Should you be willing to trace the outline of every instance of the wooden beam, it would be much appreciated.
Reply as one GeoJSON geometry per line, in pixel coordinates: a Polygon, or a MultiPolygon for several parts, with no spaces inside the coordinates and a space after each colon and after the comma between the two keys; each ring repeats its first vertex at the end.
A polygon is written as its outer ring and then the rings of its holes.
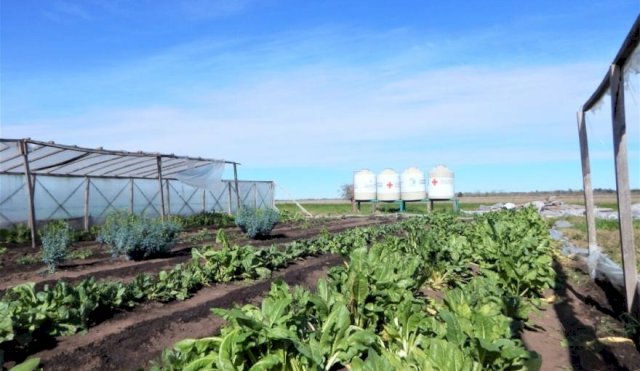
{"type": "Polygon", "coordinates": [[[166,213],[167,215],[171,215],[170,194],[170,190],[169,179],[165,180],[166,194],[166,202],[167,200],[166,208],[167,206],[166,213]]]}
{"type": "Polygon", "coordinates": [[[130,206],[129,208],[131,213],[133,214],[134,210],[134,179],[130,179],[130,206]]]}
{"type": "Polygon", "coordinates": [[[159,184],[160,199],[161,205],[161,216],[164,221],[166,215],[165,206],[163,185],[162,168],[162,163],[161,156],[157,156],[156,158],[157,168],[157,176],[159,184]]]}
{"type": "Polygon", "coordinates": [[[597,240],[595,223],[594,202],[591,178],[588,139],[585,118],[585,112],[581,109],[577,114],[577,123],[578,127],[581,157],[584,196],[586,208],[586,216],[589,253],[590,255],[597,246],[597,240]]]}
{"type": "Polygon", "coordinates": [[[238,180],[237,169],[237,164],[235,163],[233,164],[234,172],[234,181],[236,194],[237,204],[236,213],[240,211],[241,205],[239,190],[238,180]]]}
{"type": "Polygon", "coordinates": [[[84,230],[88,233],[90,226],[89,203],[90,189],[90,179],[89,177],[85,177],[85,182],[84,203],[84,230]]]}
{"type": "Polygon", "coordinates": [[[36,227],[37,229],[36,218],[34,200],[34,182],[32,178],[29,164],[28,151],[28,146],[26,141],[23,140],[19,142],[20,151],[23,157],[23,161],[25,178],[27,185],[28,206],[29,218],[29,224],[31,231],[32,248],[36,248],[36,227]]]}
{"type": "MultiPolygon", "coordinates": [[[[638,44],[640,39],[640,15],[638,15],[631,29],[620,48],[612,64],[623,66],[631,56],[638,44]]],[[[588,111],[595,106],[600,99],[606,94],[608,88],[610,88],[610,73],[607,73],[595,91],[583,106],[583,111],[588,111]]]]}
{"type": "MultiPolygon", "coordinates": [[[[271,207],[275,209],[276,208],[275,195],[275,183],[273,182],[272,181],[270,185],[271,191],[272,203],[271,207]]],[[[353,202],[353,199],[352,200],[353,202]]]]}
{"type": "Polygon", "coordinates": [[[256,209],[258,208],[257,193],[257,187],[256,183],[253,183],[254,203],[253,201],[254,206],[253,204],[254,209],[256,209]]]}
{"type": "Polygon", "coordinates": [[[638,301],[636,257],[634,243],[631,207],[631,196],[629,183],[628,162],[626,128],[624,94],[624,80],[622,67],[612,64],[610,72],[610,76],[613,137],[616,175],[616,186],[621,247],[622,252],[625,288],[627,311],[638,318],[638,311],[639,305],[638,301]]]}
{"type": "Polygon", "coordinates": [[[232,189],[231,182],[229,182],[227,183],[228,187],[228,214],[231,215],[232,215],[232,189]]]}

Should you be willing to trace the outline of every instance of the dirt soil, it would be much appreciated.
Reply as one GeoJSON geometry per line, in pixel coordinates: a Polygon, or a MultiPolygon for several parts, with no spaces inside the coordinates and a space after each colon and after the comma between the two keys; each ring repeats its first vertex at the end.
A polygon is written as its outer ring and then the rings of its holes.
{"type": "Polygon", "coordinates": [[[44,370],[130,370],[150,367],[150,361],[159,357],[162,350],[185,338],[197,338],[214,335],[225,322],[220,318],[213,316],[210,309],[216,307],[226,308],[251,303],[256,304],[260,302],[274,280],[281,279],[291,285],[300,285],[307,288],[315,287],[318,279],[326,275],[328,268],[343,263],[343,258],[335,255],[326,255],[318,257],[311,257],[298,262],[284,270],[277,272],[272,278],[258,281],[220,284],[203,289],[186,301],[178,301],[165,304],[157,303],[149,303],[141,306],[130,312],[123,312],[104,322],[90,329],[88,333],[56,338],[57,343],[50,345],[50,349],[43,350],[29,357],[40,357],[44,370]]]}
{"type": "MultiPolygon", "coordinates": [[[[141,273],[154,273],[171,268],[179,263],[183,263],[191,259],[191,248],[206,245],[215,245],[215,240],[206,240],[195,243],[181,243],[174,247],[169,254],[165,257],[140,261],[133,261],[121,259],[113,259],[103,252],[103,248],[95,243],[80,243],[84,247],[100,251],[100,256],[82,260],[69,261],[61,265],[55,273],[51,275],[45,273],[43,264],[20,265],[15,261],[22,255],[35,253],[30,247],[10,248],[10,253],[5,253],[0,284],[0,295],[7,289],[24,282],[35,282],[37,288],[41,288],[46,284],[50,285],[61,279],[69,283],[75,283],[92,276],[98,279],[110,279],[126,282],[133,279],[137,275],[141,273]]],[[[262,246],[281,245],[295,240],[308,239],[316,236],[324,229],[331,233],[338,233],[355,227],[392,222],[391,218],[375,217],[354,217],[354,218],[315,220],[306,228],[298,223],[291,223],[279,226],[273,230],[270,238],[263,240],[257,240],[253,241],[240,236],[239,231],[231,230],[231,234],[239,237],[229,239],[232,244],[250,244],[254,246],[262,246]]],[[[212,229],[210,235],[215,236],[215,230],[212,229]]]]}
{"type": "Polygon", "coordinates": [[[556,287],[547,291],[546,296],[550,303],[542,310],[531,317],[535,329],[525,331],[522,335],[523,342],[529,349],[537,351],[542,357],[542,370],[640,370],[640,354],[633,343],[624,332],[624,327],[620,319],[624,311],[624,300],[620,293],[608,283],[591,281],[587,273],[586,264],[581,261],[562,257],[558,257],[554,263],[554,267],[557,273],[556,287]]]}

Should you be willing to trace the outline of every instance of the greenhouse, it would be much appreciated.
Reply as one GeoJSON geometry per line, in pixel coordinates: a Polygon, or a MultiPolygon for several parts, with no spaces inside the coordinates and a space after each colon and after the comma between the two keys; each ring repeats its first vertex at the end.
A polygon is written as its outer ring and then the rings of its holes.
{"type": "Polygon", "coordinates": [[[254,181],[238,180],[238,162],[158,153],[118,151],[99,148],[93,149],[27,139],[0,139],[0,229],[21,223],[37,226],[49,220],[65,219],[87,230],[92,224],[99,224],[110,211],[125,209],[133,213],[157,217],[171,215],[187,215],[207,211],[236,213],[239,204],[258,208],[272,206],[274,202],[274,183],[270,181],[254,181]],[[222,175],[226,165],[232,165],[234,176],[233,180],[223,180],[222,175]]]}

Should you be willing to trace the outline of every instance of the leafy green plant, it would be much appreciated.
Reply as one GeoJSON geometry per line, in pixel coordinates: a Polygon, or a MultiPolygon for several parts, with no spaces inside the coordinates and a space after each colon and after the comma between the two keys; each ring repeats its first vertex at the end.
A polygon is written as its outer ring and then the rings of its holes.
{"type": "Polygon", "coordinates": [[[286,209],[282,209],[284,210],[279,210],[280,216],[280,222],[284,223],[297,222],[304,221],[305,219],[304,215],[301,213],[297,211],[293,211],[286,209]]]}
{"type": "Polygon", "coordinates": [[[23,223],[18,223],[20,224],[15,224],[8,229],[0,229],[0,237],[2,241],[7,243],[22,244],[31,241],[31,230],[27,225],[23,223]]]}
{"type": "Polygon", "coordinates": [[[253,239],[265,237],[269,235],[272,230],[279,221],[279,214],[277,210],[269,208],[261,209],[256,209],[248,207],[243,207],[239,212],[235,220],[238,227],[249,237],[253,239]]]}
{"type": "Polygon", "coordinates": [[[42,253],[40,252],[36,252],[38,253],[24,255],[16,259],[16,263],[20,265],[27,265],[36,264],[42,261],[42,253]]]}
{"type": "Polygon", "coordinates": [[[44,226],[39,232],[40,237],[42,244],[42,260],[47,266],[49,273],[53,273],[58,265],[65,260],[72,243],[74,234],[72,229],[66,221],[62,220],[55,220],[44,226]]]}
{"type": "Polygon", "coordinates": [[[89,248],[85,248],[81,249],[76,249],[69,252],[67,256],[68,259],[77,259],[82,260],[86,259],[90,257],[94,254],[92,250],[89,248]]]}
{"type": "Polygon", "coordinates": [[[179,224],[184,228],[201,227],[215,227],[220,228],[232,226],[234,222],[234,217],[226,213],[210,212],[203,212],[186,216],[177,215],[175,216],[171,216],[171,220],[179,224]]]}
{"type": "Polygon", "coordinates": [[[179,225],[172,221],[162,221],[158,219],[152,219],[125,212],[119,211],[108,215],[98,237],[98,242],[108,245],[113,256],[125,255],[132,259],[137,260],[150,258],[167,252],[176,242],[181,229],[179,225]]]}
{"type": "Polygon", "coordinates": [[[191,235],[187,238],[187,241],[191,243],[204,241],[205,240],[213,238],[208,229],[204,228],[202,228],[197,232],[191,235]]]}

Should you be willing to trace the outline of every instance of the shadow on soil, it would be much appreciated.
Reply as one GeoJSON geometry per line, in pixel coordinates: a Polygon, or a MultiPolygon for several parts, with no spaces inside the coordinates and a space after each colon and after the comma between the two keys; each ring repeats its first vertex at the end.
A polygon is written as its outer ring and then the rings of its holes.
{"type": "Polygon", "coordinates": [[[620,296],[613,287],[602,287],[603,292],[607,294],[608,303],[600,303],[588,295],[586,296],[574,287],[566,270],[571,268],[564,267],[554,259],[554,268],[556,272],[556,283],[553,289],[556,296],[559,300],[553,306],[558,318],[562,324],[573,369],[578,370],[610,370],[628,370],[620,361],[607,345],[600,342],[595,329],[584,321],[584,314],[576,313],[572,301],[572,296],[590,306],[601,315],[605,315],[617,319],[621,312],[623,303],[620,296]]]}

